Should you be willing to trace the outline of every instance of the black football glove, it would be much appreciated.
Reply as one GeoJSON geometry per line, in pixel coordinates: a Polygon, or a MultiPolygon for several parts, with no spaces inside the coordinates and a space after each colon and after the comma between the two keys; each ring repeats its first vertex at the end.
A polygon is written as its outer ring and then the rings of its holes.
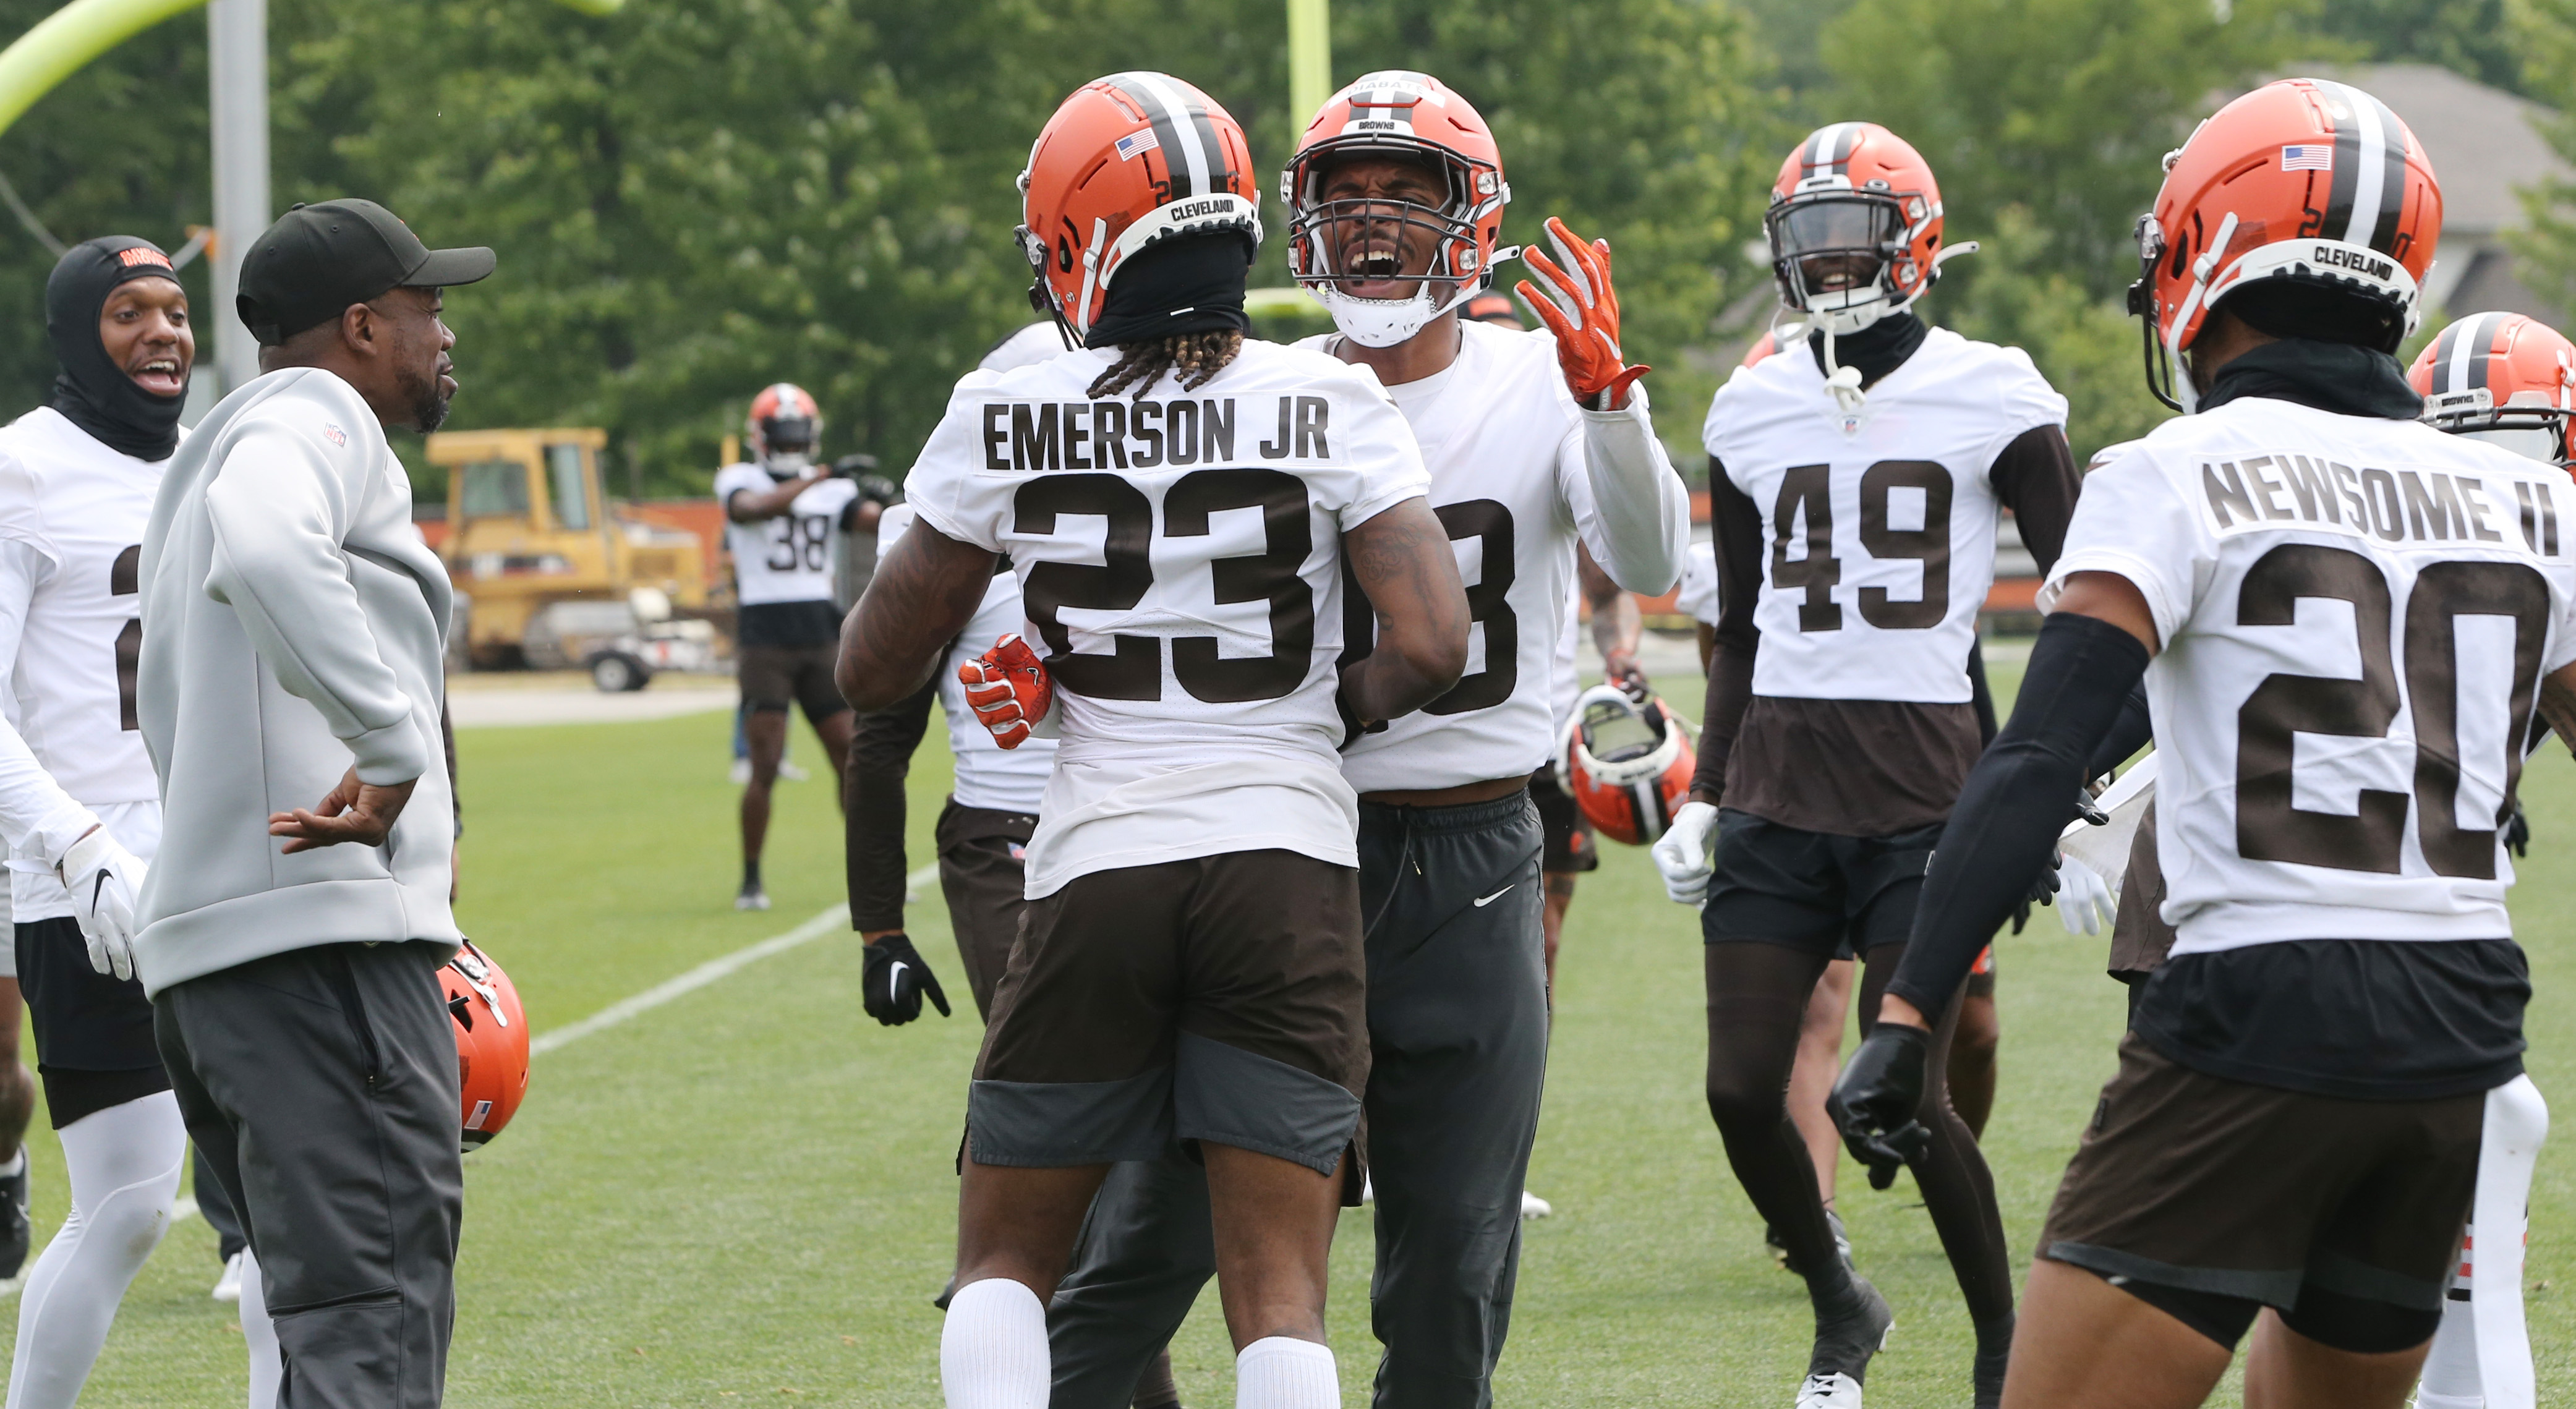
{"type": "Polygon", "coordinates": [[[2531,834],[2528,819],[2520,799],[2516,797],[2512,803],[2511,810],[2502,828],[2501,843],[2518,858],[2527,858],[2531,834]]]}
{"type": "Polygon", "coordinates": [[[2053,906],[2054,899],[2060,887],[2059,868],[2062,864],[2062,854],[2053,850],[2051,862],[2037,873],[2026,895],[2016,906],[2010,932],[2016,935],[2022,933],[2031,916],[2033,906],[2053,906]]]}
{"type": "Polygon", "coordinates": [[[863,1004],[865,1012],[886,1027],[908,1023],[920,1016],[925,992],[942,1017],[951,1016],[951,1009],[937,978],[904,933],[890,933],[866,944],[863,978],[863,1004]]]}
{"type": "Polygon", "coordinates": [[[1881,1021],[1846,1065],[1827,1100],[1828,1110],[1853,1156],[1867,1167],[1872,1188],[1883,1191],[1892,1185],[1899,1167],[1919,1159],[1928,1149],[1931,1136],[1916,1118],[1924,1087],[1929,1033],[1913,1026],[1881,1021]]]}

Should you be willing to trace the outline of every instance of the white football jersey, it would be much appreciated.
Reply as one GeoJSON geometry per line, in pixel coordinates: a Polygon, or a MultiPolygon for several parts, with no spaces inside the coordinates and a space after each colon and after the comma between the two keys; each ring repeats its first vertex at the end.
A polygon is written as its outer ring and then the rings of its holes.
{"type": "MultiPolygon", "coordinates": [[[[134,690],[141,643],[138,566],[145,526],[167,461],[146,462],[115,451],[49,408],[38,408],[0,430],[0,537],[20,550],[0,557],[0,571],[24,580],[9,585],[10,596],[25,593],[25,615],[8,675],[14,724],[44,771],[70,798],[96,812],[127,848],[148,861],[159,833],[159,787],[136,720],[134,690]]],[[[68,897],[49,870],[34,860],[13,875],[15,915],[21,921],[71,914],[68,897]]]]}
{"type": "MultiPolygon", "coordinates": [[[[1008,572],[995,574],[974,616],[946,657],[935,667],[939,703],[946,721],[954,767],[953,797],[960,805],[1036,816],[1045,784],[1051,774],[1057,747],[1055,740],[1032,736],[1011,750],[1002,749],[966,703],[958,668],[987,652],[1002,635],[1027,632],[1018,579],[1008,572]]],[[[916,519],[916,511],[907,503],[886,508],[878,529],[881,553],[890,550],[916,519]]]]}
{"type": "MultiPolygon", "coordinates": [[[[849,477],[820,478],[792,501],[789,513],[749,524],[726,519],[726,542],[734,563],[739,603],[749,605],[834,599],[836,549],[842,515],[859,490],[849,477]]],[[[722,506],[737,492],[767,493],[782,483],[756,464],[737,463],[718,472],[713,493],[722,506]]]]}
{"type": "Polygon", "coordinates": [[[2088,478],[2042,605],[2077,571],[2113,572],[2135,584],[2151,609],[2163,648],[2146,675],[2159,756],[2157,839],[2178,955],[2301,939],[2437,940],[2509,937],[2504,897],[2513,875],[2497,838],[2497,819],[2519,773],[2542,676],[2576,657],[2576,490],[2564,470],[2412,422],[2341,416],[2278,400],[2248,398],[2171,422],[2121,449],[2088,478]]]}
{"type": "Polygon", "coordinates": [[[1692,545],[1685,567],[1684,576],[1676,597],[1676,609],[1701,623],[1714,627],[1720,620],[1722,603],[1713,542],[1697,542],[1692,545]]]}
{"type": "Polygon", "coordinates": [[[1089,398],[1087,388],[1116,358],[1110,351],[1076,350],[1012,372],[968,374],[905,483],[920,522],[949,537],[1011,556],[1032,639],[1045,653],[1060,698],[1060,751],[1028,855],[1028,897],[1040,898],[1081,873],[1243,850],[1278,848],[1355,866],[1356,797],[1339,772],[1338,658],[1344,637],[1341,534],[1428,488],[1414,437],[1371,373],[1316,353],[1251,340],[1215,379],[1185,393],[1167,376],[1140,397],[1089,398]]]}
{"type": "Polygon", "coordinates": [[[1774,356],[1735,371],[1711,403],[1703,443],[1769,524],[1769,561],[1754,616],[1762,638],[1753,681],[1754,693],[1774,697],[1958,703],[1973,697],[1965,666],[1979,611],[1991,586],[2000,505],[1987,474],[2002,451],[2023,432],[2065,422],[2067,406],[2019,349],[1992,346],[1934,327],[1907,361],[1872,387],[1858,413],[1842,412],[1811,355],[1774,356]]]}
{"type": "MultiPolygon", "coordinates": [[[[1386,388],[1415,434],[1431,477],[1430,503],[1452,539],[1471,609],[1467,672],[1444,696],[1349,746],[1343,773],[1359,791],[1438,789],[1531,773],[1555,753],[1555,660],[1576,588],[1576,534],[1591,540],[1597,560],[1609,559],[1586,471],[1582,416],[1563,380],[1551,337],[1462,320],[1460,354],[1449,368],[1432,377],[1386,388]]],[[[1353,593],[1348,639],[1363,649],[1375,627],[1364,601],[1353,593]]],[[[1298,345],[1324,352],[1337,339],[1326,334],[1298,345]]]]}

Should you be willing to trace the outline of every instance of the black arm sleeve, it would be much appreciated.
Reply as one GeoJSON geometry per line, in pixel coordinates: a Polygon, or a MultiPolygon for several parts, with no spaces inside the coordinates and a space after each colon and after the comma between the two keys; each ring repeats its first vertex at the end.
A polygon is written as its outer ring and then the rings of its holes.
{"type": "Polygon", "coordinates": [[[2097,619],[2059,612],[2045,621],[2011,720],[1974,767],[1937,848],[1924,884],[1914,929],[1888,993],[1902,997],[1927,1015],[1940,1014],[1963,983],[1978,954],[2028,892],[2032,879],[2050,861],[2056,839],[2070,819],[2088,761],[2110,731],[2149,660],[2147,649],[2126,631],[2097,619]]]}
{"type": "Polygon", "coordinates": [[[2152,726],[2145,686],[2141,680],[2124,700],[2117,720],[2111,732],[2093,754],[2088,766],[2088,780],[2111,772],[2152,740],[2152,726]]]}
{"type": "Polygon", "coordinates": [[[863,933],[904,928],[907,809],[905,787],[910,761],[924,737],[939,683],[935,676],[921,688],[884,711],[856,715],[848,760],[849,793],[845,826],[847,887],[853,928],[863,933]]]}
{"type": "Polygon", "coordinates": [[[1981,642],[1973,637],[1966,667],[1972,690],[1972,707],[1976,715],[1980,733],[1981,747],[1992,745],[1998,733],[1997,715],[1990,683],[1982,655],[1981,642]]]}
{"type": "Polygon", "coordinates": [[[1712,527],[1720,597],[1720,619],[1713,632],[1703,704],[1702,729],[1691,793],[1692,799],[1715,804],[1722,798],[1727,761],[1751,698],[1754,665],[1760,641],[1753,614],[1763,578],[1764,535],[1760,509],[1729,478],[1713,455],[1709,462],[1712,527]]]}
{"type": "Polygon", "coordinates": [[[2011,441],[1990,468],[1989,479],[1999,500],[2014,513],[2016,525],[2043,578],[2052,570],[2062,550],[2067,528],[2081,485],[2081,476],[2062,428],[2053,425],[2030,428],[2011,441]]]}

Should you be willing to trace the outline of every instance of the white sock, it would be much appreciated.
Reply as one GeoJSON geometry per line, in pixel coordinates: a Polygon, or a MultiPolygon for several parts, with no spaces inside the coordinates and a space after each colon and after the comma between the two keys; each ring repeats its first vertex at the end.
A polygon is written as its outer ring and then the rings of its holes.
{"type": "Polygon", "coordinates": [[[30,1271],[23,1291],[6,1409],[71,1409],[101,1348],[123,1293],[168,1229],[186,1152],[186,1134],[175,1097],[167,1090],[86,1115],[58,1132],[70,1178],[72,1211],[30,1271]]]}
{"type": "Polygon", "coordinates": [[[0,1163],[0,1178],[13,1178],[25,1171],[27,1155],[22,1141],[16,1155],[5,1163],[0,1163]]]}
{"type": "Polygon", "coordinates": [[[1341,1402],[1335,1357],[1326,1345],[1276,1335],[1254,1341],[1237,1355],[1237,1409],[1338,1409],[1341,1402]]]}
{"type": "Polygon", "coordinates": [[[264,1286],[255,1254],[245,1247],[242,1257],[239,1321],[248,1350],[249,1365],[248,1409],[277,1409],[283,1378],[283,1363],[274,1326],[264,1307],[264,1286]]]}
{"type": "Polygon", "coordinates": [[[1046,1409],[1051,1396],[1051,1359],[1044,1308],[1030,1287],[1009,1278],[992,1278],[974,1282],[957,1290],[949,1302],[941,1345],[941,1376],[947,1409],[1046,1409]]]}

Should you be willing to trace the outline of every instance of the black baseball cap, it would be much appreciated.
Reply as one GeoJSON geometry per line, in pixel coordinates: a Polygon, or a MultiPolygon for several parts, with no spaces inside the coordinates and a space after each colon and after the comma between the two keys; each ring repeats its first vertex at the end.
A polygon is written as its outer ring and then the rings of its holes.
{"type": "Polygon", "coordinates": [[[350,305],[369,301],[396,287],[441,287],[475,283],[494,272],[495,252],[483,247],[431,250],[393,213],[372,201],[348,198],[295,206],[258,237],[243,258],[236,301],[238,315],[262,345],[276,345],[302,331],[339,316],[350,305]]]}

